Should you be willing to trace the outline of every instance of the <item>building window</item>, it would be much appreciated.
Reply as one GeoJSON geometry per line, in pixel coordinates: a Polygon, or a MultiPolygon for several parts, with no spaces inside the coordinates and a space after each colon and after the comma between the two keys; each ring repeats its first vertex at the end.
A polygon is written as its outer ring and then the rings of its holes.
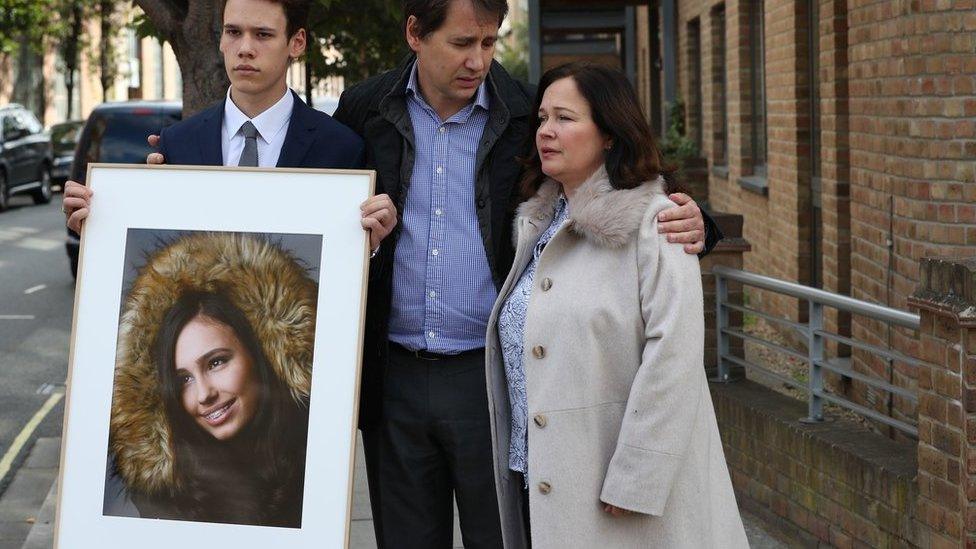
{"type": "Polygon", "coordinates": [[[688,95],[687,108],[688,134],[693,140],[699,151],[703,149],[702,87],[701,38],[701,27],[699,19],[696,18],[688,22],[687,27],[688,38],[687,51],[689,75],[688,80],[688,95]]]}
{"type": "Polygon", "coordinates": [[[711,25],[711,57],[710,76],[712,84],[712,111],[713,121],[712,126],[712,161],[715,166],[727,169],[728,163],[728,127],[727,88],[726,55],[726,14],[724,4],[720,4],[713,9],[710,15],[711,25]]]}
{"type": "Polygon", "coordinates": [[[143,94],[141,77],[142,63],[141,65],[142,49],[141,41],[134,29],[127,29],[128,55],[127,73],[128,79],[128,98],[133,99],[142,98],[143,94]]]}
{"type": "Polygon", "coordinates": [[[764,0],[751,0],[749,7],[749,47],[751,71],[750,89],[751,107],[750,129],[751,135],[752,165],[752,175],[760,177],[766,177],[767,151],[767,133],[766,114],[764,42],[764,0]]]}
{"type": "Polygon", "coordinates": [[[161,99],[165,98],[165,78],[163,44],[161,41],[156,40],[153,53],[154,57],[153,61],[155,65],[155,99],[161,99]]]}

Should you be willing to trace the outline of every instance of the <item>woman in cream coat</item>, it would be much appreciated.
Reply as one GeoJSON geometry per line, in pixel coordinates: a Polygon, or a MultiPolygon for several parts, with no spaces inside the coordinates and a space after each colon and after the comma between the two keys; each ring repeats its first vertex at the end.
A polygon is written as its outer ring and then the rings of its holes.
{"type": "Polygon", "coordinates": [[[506,548],[748,547],[732,488],[703,367],[703,300],[698,260],[658,233],[657,213],[673,205],[664,193],[659,155],[632,88],[620,72],[594,65],[572,64],[550,70],[539,83],[536,151],[529,157],[523,192],[529,199],[519,208],[516,220],[516,259],[489,321],[487,378],[492,422],[497,491],[506,548]]]}

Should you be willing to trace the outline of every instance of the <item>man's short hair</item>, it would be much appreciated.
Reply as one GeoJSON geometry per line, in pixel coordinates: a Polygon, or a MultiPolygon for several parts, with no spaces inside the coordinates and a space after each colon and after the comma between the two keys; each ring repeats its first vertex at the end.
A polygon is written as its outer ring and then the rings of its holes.
{"type": "MultiPolygon", "coordinates": [[[[281,5],[283,9],[286,19],[286,32],[289,39],[295,35],[299,29],[307,29],[310,5],[309,0],[267,0],[268,2],[281,5]]],[[[222,0],[223,4],[221,10],[222,18],[227,0],[222,0]]]]}
{"type": "Polygon", "coordinates": [[[440,28],[444,24],[449,6],[452,2],[459,1],[471,2],[477,12],[497,16],[497,25],[500,26],[508,11],[508,5],[506,0],[404,0],[403,4],[404,20],[404,25],[411,15],[416,16],[418,37],[423,39],[440,28]]]}

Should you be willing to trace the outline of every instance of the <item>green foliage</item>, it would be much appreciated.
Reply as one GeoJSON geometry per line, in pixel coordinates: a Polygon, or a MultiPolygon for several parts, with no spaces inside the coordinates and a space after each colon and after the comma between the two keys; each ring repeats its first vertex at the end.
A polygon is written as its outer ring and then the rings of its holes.
{"type": "Polygon", "coordinates": [[[512,24],[509,34],[498,41],[496,48],[496,58],[511,76],[522,81],[528,81],[528,27],[525,21],[512,24]]]}
{"type": "Polygon", "coordinates": [[[49,11],[51,0],[0,0],[0,54],[10,54],[25,41],[34,48],[40,50],[41,40],[52,23],[49,11]]]}
{"type": "Polygon", "coordinates": [[[154,38],[162,44],[165,40],[160,32],[150,18],[145,13],[140,10],[136,10],[132,23],[132,27],[135,31],[137,36],[141,39],[146,38],[154,38]]]}
{"type": "Polygon", "coordinates": [[[667,116],[669,123],[661,144],[661,153],[666,160],[677,164],[679,168],[690,158],[696,158],[700,156],[700,152],[694,141],[686,135],[685,120],[685,109],[684,102],[679,98],[667,105],[667,116]]]}
{"type": "Polygon", "coordinates": [[[399,0],[313,0],[310,16],[309,29],[312,39],[306,56],[315,78],[342,76],[347,87],[397,65],[408,52],[402,28],[401,13],[402,8],[399,0]],[[322,53],[331,47],[341,55],[337,58],[327,59],[322,53]]]}

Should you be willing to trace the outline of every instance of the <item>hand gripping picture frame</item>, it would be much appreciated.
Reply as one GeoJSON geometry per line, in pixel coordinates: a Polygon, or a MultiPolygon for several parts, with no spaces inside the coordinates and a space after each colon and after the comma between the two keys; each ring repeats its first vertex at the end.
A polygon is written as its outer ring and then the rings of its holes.
{"type": "Polygon", "coordinates": [[[368,236],[361,226],[359,205],[374,193],[375,174],[371,171],[92,164],[86,179],[93,192],[91,212],[83,227],[73,322],[54,547],[157,548],[227,544],[237,547],[348,547],[365,301],[369,261],[368,236]]]}

